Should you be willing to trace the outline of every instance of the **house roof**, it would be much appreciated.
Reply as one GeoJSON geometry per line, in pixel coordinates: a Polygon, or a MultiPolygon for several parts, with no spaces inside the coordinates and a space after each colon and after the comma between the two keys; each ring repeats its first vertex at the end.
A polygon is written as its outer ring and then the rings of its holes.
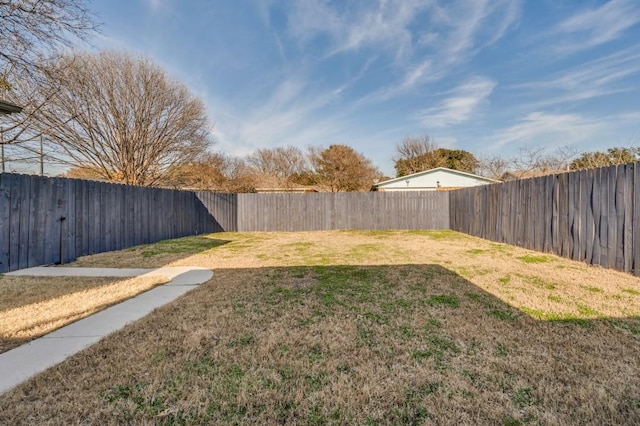
{"type": "Polygon", "coordinates": [[[375,183],[374,186],[376,187],[403,181],[413,178],[427,175],[438,171],[442,171],[463,176],[470,177],[475,179],[482,180],[487,182],[496,183],[501,181],[488,178],[474,174],[451,169],[444,167],[439,167],[437,168],[431,169],[424,171],[392,179],[387,180],[382,182],[375,183]]]}
{"type": "Polygon", "coordinates": [[[18,113],[22,111],[22,108],[18,106],[2,100],[0,98],[0,115],[10,114],[14,113],[18,113]]]}

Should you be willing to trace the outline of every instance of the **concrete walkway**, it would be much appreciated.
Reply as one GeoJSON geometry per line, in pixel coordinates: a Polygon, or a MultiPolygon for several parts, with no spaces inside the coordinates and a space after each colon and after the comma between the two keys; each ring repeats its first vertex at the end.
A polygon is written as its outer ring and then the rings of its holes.
{"type": "Polygon", "coordinates": [[[172,301],[210,279],[214,275],[210,269],[196,267],[167,267],[156,269],[77,268],[57,267],[36,267],[4,274],[10,276],[91,276],[112,277],[161,276],[171,279],[168,283],[154,288],[137,296],[70,324],[24,345],[0,354],[0,395],[38,373],[63,361],[70,356],[97,342],[103,337],[148,314],[155,309],[172,301]]]}

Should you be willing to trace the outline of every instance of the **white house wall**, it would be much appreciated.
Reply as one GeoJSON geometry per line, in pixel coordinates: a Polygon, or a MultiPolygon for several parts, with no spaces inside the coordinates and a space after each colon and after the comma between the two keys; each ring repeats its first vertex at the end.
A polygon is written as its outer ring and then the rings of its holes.
{"type": "Polygon", "coordinates": [[[443,187],[468,187],[482,185],[490,183],[485,180],[479,179],[469,176],[449,172],[442,170],[437,170],[433,172],[425,175],[410,177],[392,182],[383,185],[379,185],[379,189],[385,191],[400,191],[423,190],[436,190],[438,186],[443,187]]]}

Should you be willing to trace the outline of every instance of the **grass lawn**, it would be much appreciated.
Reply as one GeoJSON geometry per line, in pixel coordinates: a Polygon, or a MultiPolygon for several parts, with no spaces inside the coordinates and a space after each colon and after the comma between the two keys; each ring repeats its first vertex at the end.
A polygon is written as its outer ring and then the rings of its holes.
{"type": "Polygon", "coordinates": [[[167,281],[165,278],[157,276],[120,279],[105,277],[51,277],[5,276],[0,275],[0,353],[7,351],[68,324],[150,289],[167,281]]]}
{"type": "Polygon", "coordinates": [[[210,282],[0,397],[0,424],[77,424],[275,424],[640,424],[640,280],[628,275],[514,247],[493,243],[450,231],[390,232],[335,231],[307,233],[226,233],[177,240],[79,259],[74,265],[112,267],[205,266],[216,271],[210,282]]]}

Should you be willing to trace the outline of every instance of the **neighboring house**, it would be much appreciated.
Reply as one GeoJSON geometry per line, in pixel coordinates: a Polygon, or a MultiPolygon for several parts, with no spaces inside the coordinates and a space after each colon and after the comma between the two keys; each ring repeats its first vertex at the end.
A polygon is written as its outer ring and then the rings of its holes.
{"type": "Polygon", "coordinates": [[[22,108],[13,104],[7,102],[0,99],[0,115],[6,115],[14,113],[20,113],[22,110],[22,108]]]}
{"type": "Polygon", "coordinates": [[[421,172],[373,184],[373,191],[426,191],[449,190],[488,184],[500,182],[500,181],[465,172],[464,172],[441,167],[421,172]]]}

